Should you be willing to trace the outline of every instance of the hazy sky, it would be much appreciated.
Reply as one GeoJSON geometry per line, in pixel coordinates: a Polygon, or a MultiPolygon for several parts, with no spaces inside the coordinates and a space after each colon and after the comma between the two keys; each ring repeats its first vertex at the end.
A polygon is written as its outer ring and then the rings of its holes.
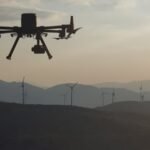
{"type": "Polygon", "coordinates": [[[26,78],[27,82],[43,86],[49,86],[66,82],[78,82],[86,84],[91,84],[103,82],[118,81],[124,82],[134,80],[146,80],[150,79],[150,0],[25,0],[0,0],[0,25],[16,26],[20,26],[21,13],[33,12],[37,14],[37,19],[38,25],[57,25],[67,23],[69,23],[69,16],[74,14],[75,24],[78,27],[84,27],[78,33],[68,40],[57,41],[52,38],[59,36],[55,34],[49,34],[49,36],[44,39],[49,49],[53,56],[53,60],[48,60],[47,55],[34,55],[30,49],[37,42],[33,39],[24,38],[20,40],[17,46],[11,61],[5,59],[9,52],[14,42],[15,38],[10,38],[10,34],[3,35],[0,41],[0,79],[10,81],[21,81],[24,75],[26,78]]]}

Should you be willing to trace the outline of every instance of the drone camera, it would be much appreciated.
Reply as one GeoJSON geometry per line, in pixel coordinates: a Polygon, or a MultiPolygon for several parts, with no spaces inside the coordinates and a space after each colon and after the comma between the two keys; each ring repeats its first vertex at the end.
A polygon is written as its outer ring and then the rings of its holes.
{"type": "Polygon", "coordinates": [[[36,54],[44,54],[45,53],[45,49],[43,45],[34,45],[36,46],[32,47],[32,51],[36,54]]]}

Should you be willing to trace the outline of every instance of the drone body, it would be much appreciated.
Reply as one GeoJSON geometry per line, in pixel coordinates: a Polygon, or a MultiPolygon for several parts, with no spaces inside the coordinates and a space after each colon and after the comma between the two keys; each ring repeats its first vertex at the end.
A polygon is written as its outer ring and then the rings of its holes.
{"type": "Polygon", "coordinates": [[[37,23],[36,20],[36,15],[34,14],[22,14],[21,21],[22,33],[24,34],[28,34],[26,35],[31,34],[35,34],[36,32],[37,23]]]}
{"type": "Polygon", "coordinates": [[[11,37],[16,36],[16,39],[13,45],[9,54],[6,58],[9,59],[11,59],[11,57],[20,38],[25,37],[32,38],[30,37],[35,37],[37,41],[37,44],[32,47],[32,51],[36,54],[42,54],[46,52],[50,60],[52,57],[44,41],[42,35],[47,36],[48,33],[58,33],[59,35],[59,37],[54,39],[60,40],[58,39],[66,39],[70,38],[71,34],[75,34],[77,30],[81,29],[80,28],[74,29],[74,25],[73,16],[71,16],[70,23],[71,24],[66,24],[54,26],[37,26],[36,15],[33,13],[23,13],[21,17],[21,27],[13,26],[15,27],[0,26],[0,35],[2,34],[11,33],[11,37]],[[65,34],[68,33],[68,35],[65,34]]]}

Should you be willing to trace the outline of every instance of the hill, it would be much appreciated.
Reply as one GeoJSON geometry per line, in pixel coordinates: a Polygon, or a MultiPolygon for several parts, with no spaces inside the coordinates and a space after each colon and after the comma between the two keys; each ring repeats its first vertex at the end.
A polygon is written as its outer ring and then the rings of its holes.
{"type": "MultiPolygon", "coordinates": [[[[0,81],[0,101],[4,102],[8,102],[13,103],[13,102],[18,103],[22,103],[22,91],[21,84],[23,83],[17,82],[12,82],[0,81]]],[[[28,98],[30,103],[31,98],[32,99],[37,101],[37,102],[41,100],[42,96],[43,98],[45,94],[44,91],[46,91],[42,88],[37,87],[27,83],[25,83],[25,98],[29,97],[28,98]],[[30,94],[31,93],[33,94],[30,94]]]]}
{"type": "Polygon", "coordinates": [[[95,109],[99,110],[116,112],[120,113],[121,112],[134,113],[141,114],[150,115],[150,102],[141,102],[129,101],[127,102],[119,102],[112,104],[102,107],[98,107],[95,109]]]}
{"type": "MultiPolygon", "coordinates": [[[[38,104],[65,105],[70,105],[70,97],[71,97],[70,93],[71,93],[67,83],[54,86],[50,88],[45,89],[43,88],[37,87],[27,83],[25,83],[25,103],[28,104],[38,104]]],[[[102,105],[103,97],[102,98],[102,93],[104,93],[105,105],[110,104],[112,101],[112,88],[104,88],[100,89],[89,85],[85,85],[79,84],[74,88],[73,93],[73,105],[78,106],[93,108],[102,105]]],[[[22,92],[21,83],[17,82],[8,82],[0,81],[0,101],[3,102],[7,102],[14,103],[12,102],[18,103],[22,103],[22,92]]],[[[135,92],[122,88],[116,88],[115,91],[115,102],[122,101],[137,101],[138,99],[139,94],[135,92]]],[[[145,96],[145,100],[146,100],[150,99],[150,93],[146,93],[145,96]]]]}
{"type": "MultiPolygon", "coordinates": [[[[48,105],[46,104],[57,105],[64,105],[64,99],[63,95],[66,94],[65,100],[65,104],[68,105],[70,105],[70,97],[71,97],[70,93],[70,88],[65,85],[71,85],[69,84],[62,84],[54,86],[50,88],[45,89],[43,88],[37,87],[27,83],[25,83],[25,103],[28,104],[43,104],[48,105]]],[[[99,98],[99,92],[97,88],[92,86],[79,84],[74,88],[73,93],[73,105],[85,107],[95,107],[99,105],[100,105],[99,98]]],[[[21,83],[17,82],[8,82],[0,81],[0,101],[3,102],[18,103],[22,103],[22,92],[21,83]]]]}
{"type": "Polygon", "coordinates": [[[143,149],[146,150],[150,149],[150,145],[149,141],[150,135],[150,117],[148,116],[129,113],[120,113],[103,111],[99,111],[77,107],[61,106],[53,106],[31,105],[10,104],[4,103],[0,103],[0,150],[8,150],[12,149],[19,150],[50,150],[48,149],[57,150],[97,150],[101,149],[110,150],[139,150],[143,149]]]}
{"type": "MultiPolygon", "coordinates": [[[[107,105],[112,103],[112,93],[114,89],[115,92],[114,102],[130,101],[139,101],[139,94],[133,91],[128,90],[123,88],[114,88],[116,89],[110,88],[100,88],[99,91],[99,97],[101,102],[102,100],[103,99],[104,99],[104,105],[107,105]],[[101,97],[103,96],[103,98],[101,97]],[[103,92],[103,95],[102,94],[103,92]]],[[[145,98],[147,98],[146,96],[145,98]]]]}
{"type": "Polygon", "coordinates": [[[141,86],[142,83],[143,90],[147,92],[148,91],[150,91],[150,80],[144,80],[142,81],[138,81],[124,82],[109,82],[99,83],[92,86],[94,86],[100,88],[124,88],[132,91],[139,92],[139,89],[141,86]]]}

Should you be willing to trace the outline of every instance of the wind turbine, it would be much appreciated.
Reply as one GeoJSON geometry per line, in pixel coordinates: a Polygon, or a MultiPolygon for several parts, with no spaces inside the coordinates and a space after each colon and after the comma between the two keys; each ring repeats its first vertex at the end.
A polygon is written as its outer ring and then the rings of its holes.
{"type": "Polygon", "coordinates": [[[22,91],[22,103],[24,106],[25,102],[25,87],[24,80],[25,82],[25,77],[23,77],[22,84],[21,83],[22,91]]]}
{"type": "Polygon", "coordinates": [[[102,90],[101,94],[102,98],[102,106],[104,106],[105,102],[105,94],[103,90],[102,90]]]}
{"type": "Polygon", "coordinates": [[[116,96],[115,89],[113,87],[112,96],[112,105],[114,103],[115,97],[116,96]]]}
{"type": "Polygon", "coordinates": [[[67,93],[65,93],[60,95],[61,97],[62,95],[64,102],[64,107],[66,104],[67,93]]]}
{"type": "Polygon", "coordinates": [[[144,98],[143,89],[142,82],[139,88],[140,92],[139,90],[140,94],[139,92],[140,97],[140,101],[143,102],[144,102],[144,98]]]}
{"type": "Polygon", "coordinates": [[[73,91],[75,87],[76,87],[78,83],[74,83],[76,84],[67,84],[66,86],[70,88],[71,96],[71,106],[73,106],[73,91]]]}
{"type": "Polygon", "coordinates": [[[113,99],[111,99],[113,104],[115,97],[115,92],[114,88],[112,93],[104,91],[105,90],[101,88],[102,92],[101,91],[102,102],[102,106],[106,105],[105,104],[106,99],[105,101],[106,96],[110,96],[111,93],[112,98],[113,99]]]}

